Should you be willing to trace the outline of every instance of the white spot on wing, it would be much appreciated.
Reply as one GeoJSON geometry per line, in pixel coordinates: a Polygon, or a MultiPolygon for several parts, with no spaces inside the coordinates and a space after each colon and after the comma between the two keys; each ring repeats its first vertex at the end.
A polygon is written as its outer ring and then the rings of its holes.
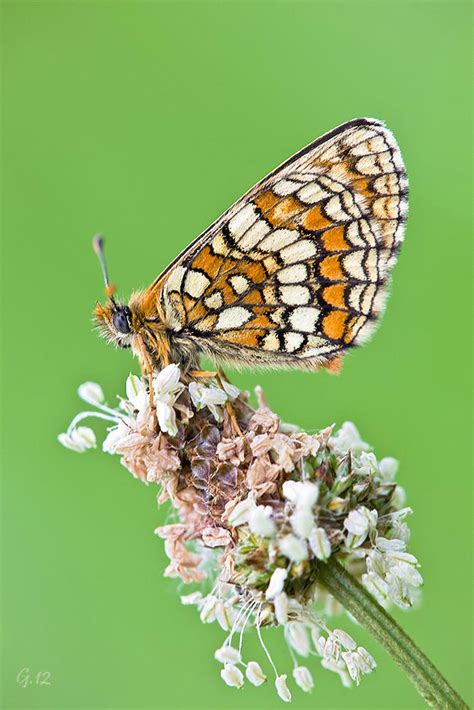
{"type": "Polygon", "coordinates": [[[220,313],[215,326],[216,329],[225,330],[237,329],[246,323],[252,316],[252,315],[246,308],[238,306],[228,308],[220,313]]]}
{"type": "Polygon", "coordinates": [[[229,230],[232,236],[236,238],[242,237],[256,220],[258,216],[254,204],[248,203],[242,208],[229,220],[228,225],[229,230]]]}
{"type": "Polygon", "coordinates": [[[300,234],[298,230],[292,230],[282,228],[284,229],[277,229],[264,238],[259,245],[259,249],[271,252],[275,252],[293,243],[299,238],[300,234]]]}
{"type": "Polygon", "coordinates": [[[288,352],[293,352],[303,344],[304,337],[301,333],[289,332],[285,334],[284,339],[286,348],[288,352]]]}
{"type": "Polygon", "coordinates": [[[316,324],[320,314],[320,310],[313,307],[297,307],[292,313],[289,319],[292,327],[296,330],[301,332],[310,333],[314,332],[316,324]]]}
{"type": "Polygon", "coordinates": [[[317,250],[314,242],[308,239],[303,239],[281,250],[280,255],[286,265],[301,261],[304,261],[316,255],[317,250]]]}
{"type": "Polygon", "coordinates": [[[289,285],[280,287],[280,295],[282,302],[288,305],[307,305],[310,301],[310,291],[307,287],[299,285],[289,285]]]}
{"type": "Polygon", "coordinates": [[[179,266],[174,268],[171,273],[166,282],[166,290],[168,293],[174,291],[180,292],[183,277],[186,272],[186,270],[183,266],[179,266]]]}
{"type": "Polygon", "coordinates": [[[305,264],[298,264],[291,266],[287,267],[279,271],[277,274],[278,281],[281,283],[290,283],[288,284],[297,283],[303,281],[307,278],[308,274],[307,268],[305,264]]]}
{"type": "Polygon", "coordinates": [[[248,290],[250,284],[248,280],[244,276],[240,275],[234,275],[229,280],[233,289],[237,294],[241,294],[248,290]]]}
{"type": "Polygon", "coordinates": [[[203,293],[210,283],[210,279],[200,272],[193,270],[191,270],[187,273],[184,285],[184,290],[187,294],[193,298],[199,298],[203,293]]]}
{"type": "Polygon", "coordinates": [[[270,232],[271,228],[265,221],[260,219],[254,223],[246,233],[239,239],[238,244],[239,249],[243,251],[249,251],[254,247],[270,232]]]}

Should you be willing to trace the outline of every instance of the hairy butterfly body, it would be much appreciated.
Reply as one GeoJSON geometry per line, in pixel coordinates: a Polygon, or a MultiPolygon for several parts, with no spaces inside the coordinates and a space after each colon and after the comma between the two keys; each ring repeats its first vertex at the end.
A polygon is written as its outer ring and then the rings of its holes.
{"type": "Polygon", "coordinates": [[[182,252],[146,291],[133,294],[128,305],[116,303],[109,283],[99,239],[95,244],[102,262],[109,300],[107,305],[98,304],[94,314],[104,336],[120,347],[131,347],[145,374],[175,362],[186,368],[199,368],[199,356],[204,353],[215,361],[240,366],[319,368],[337,370],[347,350],[366,341],[383,310],[390,273],[402,241],[407,210],[407,179],[400,151],[392,134],[379,120],[362,118],[345,123],[307,146],[259,182],[182,252]]]}

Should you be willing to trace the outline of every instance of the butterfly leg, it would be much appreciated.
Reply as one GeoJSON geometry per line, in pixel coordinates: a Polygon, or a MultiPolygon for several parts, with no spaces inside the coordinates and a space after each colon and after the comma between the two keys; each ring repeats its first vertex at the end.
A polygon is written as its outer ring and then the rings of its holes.
{"type": "Polygon", "coordinates": [[[212,378],[216,378],[219,372],[215,371],[195,370],[190,370],[189,373],[192,377],[199,378],[206,378],[204,379],[212,378]]]}

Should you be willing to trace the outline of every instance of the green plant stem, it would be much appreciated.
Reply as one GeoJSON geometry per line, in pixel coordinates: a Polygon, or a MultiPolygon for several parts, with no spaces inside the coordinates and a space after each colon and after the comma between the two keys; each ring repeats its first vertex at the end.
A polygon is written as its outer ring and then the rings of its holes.
{"type": "Polygon", "coordinates": [[[362,624],[385,648],[407,675],[427,704],[435,708],[468,709],[467,705],[419,648],[415,644],[395,621],[342,565],[333,558],[326,563],[318,563],[318,582],[332,594],[358,622],[362,624]]]}

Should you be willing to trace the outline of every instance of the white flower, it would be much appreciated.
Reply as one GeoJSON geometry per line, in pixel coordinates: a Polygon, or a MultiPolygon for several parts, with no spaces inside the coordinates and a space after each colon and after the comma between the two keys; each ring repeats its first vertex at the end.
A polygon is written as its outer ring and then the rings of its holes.
{"type": "Polygon", "coordinates": [[[275,617],[279,624],[284,626],[288,620],[288,596],[283,592],[281,592],[274,597],[274,605],[275,617]]]}
{"type": "Polygon", "coordinates": [[[402,540],[394,538],[393,539],[389,539],[381,537],[376,537],[375,544],[378,550],[383,553],[385,552],[389,552],[404,551],[406,548],[406,543],[402,540]]]}
{"type": "Polygon", "coordinates": [[[359,459],[360,461],[354,460],[353,465],[353,471],[359,475],[365,476],[374,475],[378,474],[378,463],[374,453],[361,452],[359,459]]]}
{"type": "Polygon", "coordinates": [[[335,629],[331,634],[336,640],[341,645],[347,650],[351,651],[355,650],[357,645],[353,638],[348,634],[344,631],[340,629],[335,629]]]}
{"type": "Polygon", "coordinates": [[[279,541],[279,546],[281,553],[287,557],[290,561],[298,563],[308,558],[308,551],[305,543],[292,534],[288,534],[279,541]]]}
{"type": "Polygon", "coordinates": [[[216,650],[214,656],[216,660],[222,663],[237,664],[241,662],[240,652],[236,649],[229,645],[225,644],[223,646],[216,650]]]}
{"type": "Polygon", "coordinates": [[[203,600],[203,605],[201,609],[200,616],[200,620],[204,623],[211,623],[215,620],[216,616],[216,611],[217,599],[214,595],[208,594],[203,600]]]}
{"type": "Polygon", "coordinates": [[[231,611],[228,605],[221,600],[216,603],[215,610],[215,615],[218,622],[222,629],[226,631],[229,630],[232,624],[231,611]]]}
{"type": "Polygon", "coordinates": [[[59,442],[65,447],[77,452],[82,453],[88,449],[96,447],[96,439],[94,431],[88,427],[76,427],[70,434],[66,433],[62,433],[57,437],[59,442]]]}
{"type": "Polygon", "coordinates": [[[384,457],[379,463],[379,470],[382,477],[384,481],[389,482],[393,482],[396,476],[398,470],[399,462],[395,458],[391,457],[384,457]]]}
{"type": "Polygon", "coordinates": [[[181,373],[179,367],[175,364],[170,364],[159,372],[158,375],[153,378],[153,387],[155,395],[159,400],[167,396],[177,398],[184,388],[184,384],[180,382],[181,373]]]}
{"type": "Polygon", "coordinates": [[[289,480],[284,482],[282,488],[284,497],[298,507],[310,508],[317,502],[319,494],[319,489],[317,485],[308,481],[305,482],[289,480]]]}
{"type": "Polygon", "coordinates": [[[326,561],[331,555],[331,545],[324,529],[320,527],[318,528],[314,527],[311,532],[308,540],[311,549],[316,558],[322,561],[326,561]]]}
{"type": "Polygon", "coordinates": [[[370,673],[377,665],[373,657],[368,652],[364,647],[359,646],[357,649],[357,662],[362,672],[366,674],[370,673]]]}
{"type": "Polygon", "coordinates": [[[240,394],[240,389],[229,382],[222,380],[222,386],[231,401],[234,401],[240,394]]]}
{"type": "Polygon", "coordinates": [[[314,517],[311,508],[297,507],[294,513],[291,517],[291,522],[292,528],[296,535],[304,539],[308,538],[314,525],[314,517]]]}
{"type": "Polygon", "coordinates": [[[134,409],[138,410],[141,412],[147,409],[149,397],[145,384],[138,376],[130,374],[126,381],[126,390],[127,400],[133,405],[134,409]]]}
{"type": "Polygon", "coordinates": [[[286,680],[288,675],[281,675],[276,678],[275,682],[275,686],[278,694],[281,699],[285,702],[290,702],[292,697],[287,685],[286,680]]]}
{"type": "Polygon", "coordinates": [[[410,608],[413,604],[415,599],[415,587],[405,583],[403,579],[395,574],[390,573],[387,575],[388,595],[393,602],[402,609],[410,608]]]}
{"type": "Polygon", "coordinates": [[[160,430],[173,436],[177,434],[178,430],[175,410],[170,405],[160,401],[156,401],[156,412],[160,430]]]}
{"type": "Polygon", "coordinates": [[[335,672],[339,675],[342,685],[347,688],[351,687],[351,680],[349,675],[347,671],[345,663],[341,660],[337,661],[331,658],[332,659],[323,659],[320,664],[326,669],[335,672]]]}
{"type": "Polygon", "coordinates": [[[285,635],[288,642],[298,654],[306,657],[310,652],[310,642],[308,632],[306,627],[302,622],[293,621],[286,624],[285,629],[285,635]]]}
{"type": "Polygon", "coordinates": [[[361,581],[364,586],[375,598],[382,606],[387,606],[388,590],[388,585],[382,577],[374,573],[368,573],[362,575],[361,581]]]}
{"type": "Polygon", "coordinates": [[[225,683],[229,686],[238,688],[242,688],[244,684],[244,678],[242,672],[235,666],[231,664],[226,663],[220,674],[225,683]]]}
{"type": "Polygon", "coordinates": [[[262,537],[272,537],[276,532],[276,527],[271,517],[272,510],[271,506],[256,506],[249,515],[249,525],[250,529],[253,533],[262,537]]]}
{"type": "Polygon", "coordinates": [[[222,421],[222,414],[220,408],[227,401],[228,397],[225,391],[215,386],[208,387],[201,383],[192,381],[189,386],[189,393],[193,403],[197,410],[207,407],[210,410],[217,422],[222,421]]]}
{"type": "Polygon", "coordinates": [[[246,676],[249,681],[255,686],[259,686],[263,684],[267,679],[260,666],[256,661],[250,661],[246,668],[246,676]]]}
{"type": "Polygon", "coordinates": [[[343,659],[345,663],[349,674],[352,680],[359,686],[361,671],[357,662],[356,654],[352,652],[348,651],[341,654],[343,659]]]}
{"type": "Polygon", "coordinates": [[[153,380],[154,400],[158,421],[161,431],[168,433],[172,436],[176,436],[178,429],[176,419],[176,414],[173,407],[184,388],[183,384],[180,380],[181,373],[177,365],[171,364],[161,370],[153,380]]]}
{"type": "Polygon", "coordinates": [[[358,647],[356,651],[351,651],[343,652],[341,655],[345,663],[350,676],[356,683],[358,685],[360,681],[360,677],[361,673],[366,674],[370,673],[376,666],[375,660],[373,658],[363,647],[358,647]]]}
{"type": "Polygon", "coordinates": [[[359,432],[352,422],[344,422],[338,432],[329,440],[336,455],[343,456],[350,450],[355,454],[358,454],[369,449],[369,445],[361,439],[359,432]]]}
{"type": "Polygon", "coordinates": [[[251,514],[256,507],[255,499],[248,497],[241,501],[236,505],[228,516],[228,520],[229,524],[233,527],[237,527],[248,522],[251,514]]]}
{"type": "Polygon", "coordinates": [[[85,382],[79,386],[78,390],[78,394],[81,399],[86,402],[93,405],[102,404],[105,398],[103,391],[99,384],[92,382],[85,382]]]}
{"type": "Polygon", "coordinates": [[[358,547],[364,542],[368,534],[375,529],[377,523],[378,515],[377,510],[369,510],[363,506],[351,511],[344,521],[344,526],[353,537],[348,539],[348,547],[358,547]]]}
{"type": "Polygon", "coordinates": [[[309,670],[304,666],[296,666],[293,671],[293,676],[295,681],[300,688],[305,692],[310,692],[314,687],[314,682],[311,674],[309,670]]]}
{"type": "Polygon", "coordinates": [[[266,599],[269,600],[273,599],[283,591],[284,585],[287,575],[287,570],[283,568],[276,568],[272,574],[270,581],[265,594],[266,599]]]}
{"type": "Polygon", "coordinates": [[[125,422],[121,420],[116,427],[110,429],[102,445],[103,451],[112,455],[118,453],[116,451],[129,443],[133,444],[140,435],[132,433],[130,429],[125,422]]]}
{"type": "Polygon", "coordinates": [[[203,596],[201,592],[194,592],[187,595],[183,595],[180,597],[182,605],[195,605],[199,604],[202,600],[203,596]]]}

